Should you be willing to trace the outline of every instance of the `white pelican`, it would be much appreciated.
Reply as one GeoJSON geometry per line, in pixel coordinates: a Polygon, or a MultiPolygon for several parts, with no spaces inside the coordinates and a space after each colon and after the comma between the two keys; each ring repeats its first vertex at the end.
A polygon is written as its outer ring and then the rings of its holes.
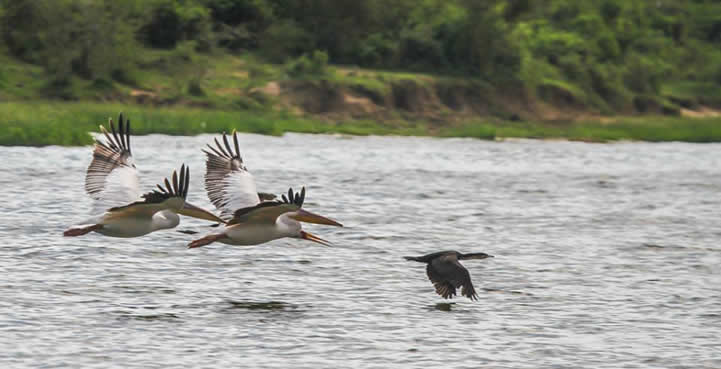
{"type": "Polygon", "coordinates": [[[216,148],[208,144],[210,151],[202,150],[207,156],[205,182],[206,189],[209,199],[221,213],[222,218],[230,218],[224,228],[192,242],[187,247],[192,248],[203,246],[216,242],[234,245],[256,245],[280,238],[288,237],[304,239],[327,245],[328,242],[302,229],[301,222],[330,225],[342,227],[340,223],[302,209],[305,196],[305,188],[294,194],[291,188],[288,192],[288,196],[282,195],[282,201],[261,201],[253,177],[244,165],[240,155],[237,134],[234,130],[233,135],[234,151],[225,133],[223,135],[224,146],[215,139],[216,148]]]}
{"type": "Polygon", "coordinates": [[[118,132],[110,119],[111,135],[101,124],[100,128],[107,139],[106,143],[96,140],[92,161],[87,170],[85,185],[86,192],[95,200],[93,214],[99,214],[65,231],[63,236],[80,236],[93,231],[107,236],[118,237],[137,237],[158,230],[176,227],[180,221],[178,214],[219,222],[223,220],[209,212],[185,201],[187,195],[190,176],[189,168],[183,165],[180,170],[180,176],[174,171],[172,175],[172,184],[165,178],[165,189],[160,184],[154,191],[141,195],[137,170],[133,160],[130,144],[130,121],[125,122],[120,114],[118,132]]]}

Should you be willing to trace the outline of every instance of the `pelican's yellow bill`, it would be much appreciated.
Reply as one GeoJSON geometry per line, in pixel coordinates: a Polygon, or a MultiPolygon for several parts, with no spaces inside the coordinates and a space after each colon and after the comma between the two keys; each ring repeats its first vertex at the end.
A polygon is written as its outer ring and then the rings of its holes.
{"type": "Polygon", "coordinates": [[[333,245],[329,242],[321,238],[310,233],[305,231],[301,231],[301,238],[307,240],[311,241],[327,246],[331,246],[333,245]]]}
{"type": "Polygon", "coordinates": [[[330,219],[307,211],[300,208],[295,214],[290,217],[298,221],[303,222],[317,224],[330,225],[334,226],[343,227],[343,225],[335,221],[330,219]]]}
{"type": "Polygon", "coordinates": [[[207,220],[224,224],[226,223],[224,220],[209,212],[201,208],[187,202],[185,202],[183,208],[178,211],[179,214],[196,218],[201,219],[207,220]]]}

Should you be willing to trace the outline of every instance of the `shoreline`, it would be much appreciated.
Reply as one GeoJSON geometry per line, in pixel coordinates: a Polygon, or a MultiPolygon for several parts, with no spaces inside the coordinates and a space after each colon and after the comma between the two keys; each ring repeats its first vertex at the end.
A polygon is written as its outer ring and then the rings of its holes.
{"type": "Polygon", "coordinates": [[[132,122],[134,135],[152,134],[191,135],[237,130],[243,132],[278,136],[288,132],[318,134],[374,135],[385,136],[460,137],[502,141],[516,138],[591,142],[598,143],[620,141],[666,142],[672,141],[689,142],[721,142],[721,117],[657,116],[653,115],[604,117],[600,119],[574,122],[552,122],[506,121],[490,118],[480,118],[458,123],[438,123],[400,120],[392,121],[350,120],[334,122],[311,116],[300,116],[281,111],[214,110],[179,106],[167,107],[95,102],[61,102],[51,101],[17,102],[0,102],[0,146],[79,146],[92,144],[93,140],[89,132],[98,132],[98,125],[107,123],[109,117],[117,118],[117,114],[122,111],[132,122]]]}

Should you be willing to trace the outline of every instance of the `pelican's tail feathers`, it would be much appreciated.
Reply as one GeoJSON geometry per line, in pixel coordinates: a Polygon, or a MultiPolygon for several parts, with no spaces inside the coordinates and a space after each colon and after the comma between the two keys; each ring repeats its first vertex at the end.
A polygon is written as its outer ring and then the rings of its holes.
{"type": "Polygon", "coordinates": [[[74,237],[83,235],[100,229],[104,226],[101,224],[94,224],[87,226],[73,227],[67,230],[63,234],[63,236],[68,237],[74,237]]]}
{"type": "Polygon", "coordinates": [[[188,248],[195,248],[207,245],[220,240],[227,237],[224,233],[219,233],[217,234],[211,234],[196,240],[195,240],[188,244],[188,248]]]}

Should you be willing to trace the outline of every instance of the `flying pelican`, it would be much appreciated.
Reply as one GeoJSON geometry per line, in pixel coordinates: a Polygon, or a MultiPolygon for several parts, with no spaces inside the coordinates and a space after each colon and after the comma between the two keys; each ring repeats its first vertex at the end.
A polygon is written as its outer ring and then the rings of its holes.
{"type": "Polygon", "coordinates": [[[96,140],[92,161],[87,170],[84,190],[95,200],[92,214],[99,214],[64,232],[64,236],[80,236],[93,231],[107,236],[118,237],[138,237],[157,230],[173,228],[179,224],[179,214],[222,223],[222,219],[205,210],[185,201],[187,195],[190,176],[189,168],[183,165],[180,170],[180,180],[175,170],[172,175],[172,184],[165,178],[165,189],[160,184],[154,191],[141,195],[137,171],[132,155],[130,144],[130,121],[124,122],[122,114],[120,114],[117,132],[111,118],[110,122],[111,134],[101,124],[100,128],[107,141],[96,140]]]}
{"type": "Polygon", "coordinates": [[[256,245],[276,239],[287,237],[305,239],[325,245],[330,245],[327,241],[303,230],[300,222],[322,224],[343,227],[340,223],[302,209],[305,197],[304,186],[298,194],[289,189],[287,198],[284,194],[281,201],[275,200],[261,201],[253,177],[244,165],[240,154],[237,133],[232,131],[234,151],[225,132],[223,136],[224,146],[215,138],[216,148],[208,144],[210,151],[202,150],[207,156],[205,182],[206,189],[209,199],[221,213],[222,218],[230,218],[224,228],[192,242],[187,247],[192,248],[201,247],[217,241],[223,243],[233,245],[256,245]]]}
{"type": "Polygon", "coordinates": [[[483,253],[475,253],[463,254],[456,251],[442,251],[418,257],[404,257],[406,260],[427,263],[426,271],[429,279],[433,284],[437,294],[446,299],[453,298],[456,294],[456,289],[462,287],[461,295],[467,297],[472,300],[477,300],[478,298],[472,283],[469,272],[464,266],[459,263],[459,260],[482,259],[493,257],[494,256],[483,253]]]}

